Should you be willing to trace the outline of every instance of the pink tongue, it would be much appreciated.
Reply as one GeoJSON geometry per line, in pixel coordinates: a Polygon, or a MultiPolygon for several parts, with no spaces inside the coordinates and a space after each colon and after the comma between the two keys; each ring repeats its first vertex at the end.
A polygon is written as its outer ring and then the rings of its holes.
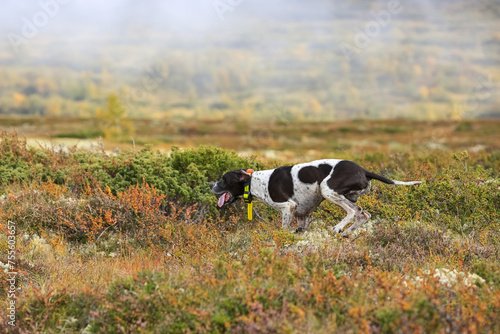
{"type": "Polygon", "coordinates": [[[225,193],[223,194],[219,197],[218,204],[219,207],[222,207],[224,204],[229,198],[230,194],[229,193],[225,193]]]}

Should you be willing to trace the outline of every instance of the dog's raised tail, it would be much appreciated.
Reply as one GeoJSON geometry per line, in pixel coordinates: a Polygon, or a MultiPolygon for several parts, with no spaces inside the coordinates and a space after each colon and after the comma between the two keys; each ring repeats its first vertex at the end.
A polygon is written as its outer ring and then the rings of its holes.
{"type": "Polygon", "coordinates": [[[394,180],[389,179],[374,173],[368,171],[364,171],[366,176],[369,180],[374,179],[375,179],[387,184],[402,185],[410,186],[411,185],[421,184],[423,182],[421,181],[412,181],[406,182],[394,180]]]}

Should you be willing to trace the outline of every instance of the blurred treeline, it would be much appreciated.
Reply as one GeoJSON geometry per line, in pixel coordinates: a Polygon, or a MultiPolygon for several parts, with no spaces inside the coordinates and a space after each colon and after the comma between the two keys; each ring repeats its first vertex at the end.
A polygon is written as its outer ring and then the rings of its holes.
{"type": "Polygon", "coordinates": [[[481,117],[499,117],[500,48],[499,3],[494,1],[456,1],[404,3],[401,13],[393,16],[387,25],[350,59],[346,58],[340,47],[342,43],[353,45],[356,34],[374,19],[372,12],[387,9],[387,1],[353,1],[331,6],[324,1],[310,3],[292,1],[284,7],[260,12],[257,5],[245,2],[226,15],[226,19],[205,28],[204,32],[146,28],[134,23],[121,32],[107,31],[101,35],[86,33],[84,23],[69,29],[75,44],[67,48],[60,43],[60,36],[40,33],[17,56],[8,50],[0,53],[0,114],[92,117],[107,105],[110,95],[116,95],[131,117],[162,118],[166,117],[217,119],[232,117],[245,119],[330,120],[361,118],[380,118],[455,119],[481,117]]]}

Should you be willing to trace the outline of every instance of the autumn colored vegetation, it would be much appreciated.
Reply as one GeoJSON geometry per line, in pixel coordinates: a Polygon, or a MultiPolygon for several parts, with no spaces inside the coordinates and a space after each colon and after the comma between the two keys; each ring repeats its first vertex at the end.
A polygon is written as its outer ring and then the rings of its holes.
{"type": "MultiPolygon", "coordinates": [[[[16,328],[6,325],[7,285],[5,271],[0,268],[0,331],[8,333],[113,333],[117,332],[186,333],[444,333],[448,332],[479,333],[500,331],[500,158],[495,133],[481,137],[471,135],[472,131],[484,132],[497,124],[472,121],[468,123],[409,125],[388,123],[375,125],[356,122],[342,125],[322,124],[324,133],[315,135],[310,127],[320,132],[319,125],[289,123],[272,125],[285,138],[297,138],[296,158],[282,161],[292,149],[265,126],[256,140],[275,144],[278,158],[252,157],[214,146],[174,147],[167,153],[150,146],[131,146],[110,152],[53,146],[32,147],[12,132],[2,132],[0,138],[0,262],[6,264],[6,243],[7,221],[15,222],[17,229],[18,308],[16,328]],[[346,240],[328,230],[345,215],[340,208],[326,202],[322,204],[309,231],[301,235],[281,230],[279,214],[256,202],[255,221],[247,221],[243,202],[219,210],[207,185],[230,169],[251,167],[258,161],[257,169],[269,168],[307,157],[335,155],[354,160],[368,169],[392,178],[425,181],[422,185],[414,187],[395,187],[373,182],[371,192],[360,199],[360,205],[372,214],[372,221],[346,240]],[[426,143],[404,142],[416,131],[455,134],[440,143],[448,148],[430,146],[426,143]],[[331,132],[343,135],[344,141],[331,146],[316,145],[318,152],[310,152],[308,139],[300,139],[297,128],[302,128],[302,136],[329,138],[331,132]],[[374,141],[359,146],[364,137],[374,141]],[[365,149],[378,144],[380,151],[365,149]],[[470,147],[461,141],[470,137],[470,147]],[[344,150],[335,152],[335,147],[343,146],[344,150]]],[[[254,136],[256,129],[250,128],[248,136],[254,136]]]]}

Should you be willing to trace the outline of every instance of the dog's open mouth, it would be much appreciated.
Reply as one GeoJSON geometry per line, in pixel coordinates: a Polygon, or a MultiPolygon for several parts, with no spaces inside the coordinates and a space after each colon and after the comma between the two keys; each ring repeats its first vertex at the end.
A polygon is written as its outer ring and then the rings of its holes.
{"type": "Polygon", "coordinates": [[[229,201],[231,197],[231,194],[228,192],[226,192],[221,195],[218,200],[218,207],[222,207],[225,203],[229,201]]]}

